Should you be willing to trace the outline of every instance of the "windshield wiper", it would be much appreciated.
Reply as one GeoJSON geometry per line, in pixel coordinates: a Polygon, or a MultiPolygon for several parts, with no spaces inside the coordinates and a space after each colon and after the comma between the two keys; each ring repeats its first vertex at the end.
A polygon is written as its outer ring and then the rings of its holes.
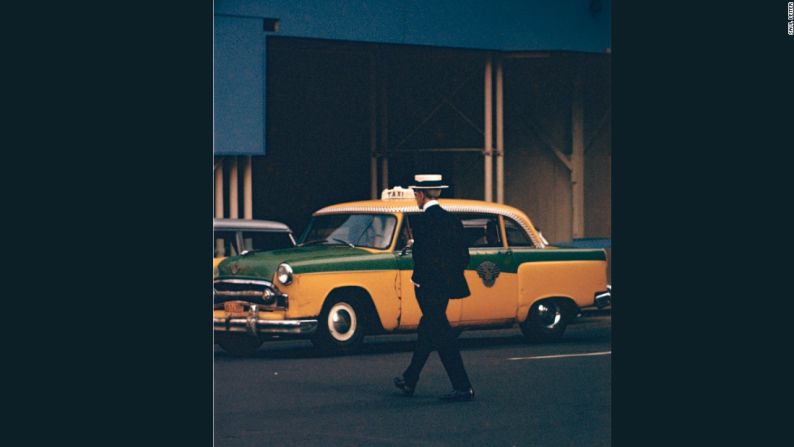
{"type": "Polygon", "coordinates": [[[250,255],[248,254],[254,253],[268,251],[270,250],[264,249],[252,249],[250,250],[245,250],[239,255],[243,256],[250,255]]]}
{"type": "Polygon", "coordinates": [[[324,239],[320,240],[316,240],[300,243],[302,244],[298,244],[298,246],[304,246],[318,244],[326,242],[328,242],[328,240],[327,239],[324,239]]]}

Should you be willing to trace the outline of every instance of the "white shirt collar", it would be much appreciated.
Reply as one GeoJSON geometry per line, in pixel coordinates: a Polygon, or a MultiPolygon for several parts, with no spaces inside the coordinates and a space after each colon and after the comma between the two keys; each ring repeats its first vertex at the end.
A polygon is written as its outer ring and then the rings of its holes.
{"type": "Polygon", "coordinates": [[[434,206],[438,206],[439,204],[437,200],[431,200],[427,202],[426,202],[423,208],[423,211],[426,211],[429,207],[434,206]]]}

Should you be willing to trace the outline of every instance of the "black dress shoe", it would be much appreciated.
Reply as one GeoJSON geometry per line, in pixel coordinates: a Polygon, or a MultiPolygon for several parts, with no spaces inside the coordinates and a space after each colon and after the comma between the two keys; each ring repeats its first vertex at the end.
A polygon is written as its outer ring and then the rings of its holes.
{"type": "Polygon", "coordinates": [[[396,377],[393,379],[395,387],[396,387],[402,391],[405,396],[412,396],[414,393],[415,385],[411,385],[406,382],[402,377],[396,377]]]}
{"type": "Polygon", "coordinates": [[[470,388],[466,390],[453,390],[451,393],[440,396],[441,400],[449,402],[470,401],[474,399],[474,389],[470,388]]]}

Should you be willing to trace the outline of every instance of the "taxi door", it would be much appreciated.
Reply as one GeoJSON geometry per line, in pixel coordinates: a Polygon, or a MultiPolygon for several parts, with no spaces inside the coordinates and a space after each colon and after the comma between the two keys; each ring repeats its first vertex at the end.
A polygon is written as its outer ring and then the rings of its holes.
{"type": "Polygon", "coordinates": [[[504,242],[500,216],[484,214],[474,215],[458,215],[463,223],[469,247],[470,259],[465,275],[471,294],[468,298],[459,300],[462,304],[461,322],[468,326],[503,324],[514,319],[518,302],[517,291],[517,281],[511,252],[504,242]]]}

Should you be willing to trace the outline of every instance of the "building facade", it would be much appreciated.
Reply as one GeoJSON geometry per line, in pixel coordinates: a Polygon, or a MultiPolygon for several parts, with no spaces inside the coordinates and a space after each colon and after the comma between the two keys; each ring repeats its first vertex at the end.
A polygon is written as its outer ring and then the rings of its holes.
{"type": "Polygon", "coordinates": [[[451,196],[506,203],[526,211],[550,242],[589,237],[609,238],[611,234],[611,103],[610,4],[609,0],[492,2],[477,0],[448,0],[399,2],[352,0],[321,2],[215,0],[214,144],[215,216],[283,220],[299,233],[313,210],[332,203],[376,197],[383,188],[409,184],[415,172],[438,172],[451,182],[451,196]]]}

